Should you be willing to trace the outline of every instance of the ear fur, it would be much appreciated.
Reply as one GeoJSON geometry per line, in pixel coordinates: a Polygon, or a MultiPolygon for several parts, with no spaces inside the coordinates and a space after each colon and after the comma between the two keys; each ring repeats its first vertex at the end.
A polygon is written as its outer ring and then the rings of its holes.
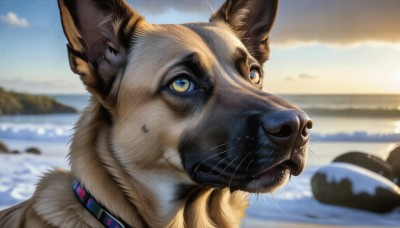
{"type": "Polygon", "coordinates": [[[123,69],[126,63],[127,53],[131,44],[131,38],[138,28],[147,24],[143,18],[126,4],[125,0],[58,0],[59,9],[64,32],[68,41],[68,54],[71,70],[80,76],[83,83],[89,91],[104,101],[108,99],[114,83],[118,75],[123,69]]]}
{"type": "Polygon", "coordinates": [[[269,57],[269,36],[275,20],[277,13],[279,0],[227,0],[217,12],[211,17],[210,21],[213,22],[221,21],[229,24],[238,35],[247,48],[262,65],[269,57]]]}

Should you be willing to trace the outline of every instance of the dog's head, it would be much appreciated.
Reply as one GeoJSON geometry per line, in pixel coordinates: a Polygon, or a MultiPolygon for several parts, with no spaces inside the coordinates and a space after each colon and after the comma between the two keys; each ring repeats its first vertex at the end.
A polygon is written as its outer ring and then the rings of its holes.
{"type": "Polygon", "coordinates": [[[210,22],[179,25],[151,25],[122,0],[59,0],[64,30],[68,40],[68,50],[71,69],[80,76],[86,87],[109,114],[112,121],[109,139],[117,160],[128,174],[132,175],[138,170],[156,170],[161,173],[168,169],[168,174],[175,182],[221,188],[228,187],[232,190],[242,190],[250,192],[268,192],[285,183],[291,175],[300,175],[305,165],[307,154],[308,131],[312,124],[306,114],[282,99],[262,91],[264,74],[263,65],[269,56],[269,35],[276,16],[278,0],[229,0],[211,17],[210,22]]]}

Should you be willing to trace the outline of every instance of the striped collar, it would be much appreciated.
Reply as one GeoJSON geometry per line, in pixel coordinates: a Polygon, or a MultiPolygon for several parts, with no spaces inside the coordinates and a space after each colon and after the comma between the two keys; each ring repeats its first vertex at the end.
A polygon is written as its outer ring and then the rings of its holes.
{"type": "Polygon", "coordinates": [[[76,196],[85,208],[101,223],[106,227],[109,228],[123,228],[128,227],[128,226],[114,216],[106,209],[91,196],[90,194],[78,180],[74,180],[72,187],[76,196]]]}

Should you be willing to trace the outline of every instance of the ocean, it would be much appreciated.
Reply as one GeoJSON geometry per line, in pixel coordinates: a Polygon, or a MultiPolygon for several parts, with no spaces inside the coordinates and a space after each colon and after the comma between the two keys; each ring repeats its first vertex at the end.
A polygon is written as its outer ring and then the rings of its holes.
{"type": "MultiPolygon", "coordinates": [[[[313,197],[310,181],[315,172],[322,166],[331,162],[336,156],[349,151],[361,151],[376,155],[386,160],[388,153],[400,144],[400,95],[280,95],[306,111],[313,120],[314,126],[311,132],[310,150],[307,168],[299,177],[292,177],[289,183],[272,194],[259,194],[250,196],[251,203],[247,211],[247,216],[241,227],[274,227],[267,225],[270,221],[345,226],[353,226],[398,227],[400,219],[400,207],[392,212],[382,215],[346,208],[321,204],[313,197]],[[251,225],[256,221],[258,226],[251,225]]],[[[74,123],[79,119],[79,114],[72,114],[13,116],[0,116],[0,141],[4,141],[12,149],[23,150],[29,146],[36,146],[43,150],[43,156],[23,155],[2,155],[0,159],[0,210],[17,204],[31,197],[35,189],[35,185],[43,173],[54,167],[68,168],[68,163],[66,157],[74,123]]],[[[75,107],[79,112],[83,110],[90,98],[88,95],[54,95],[53,97],[62,103],[75,107]]]]}
{"type": "MultiPolygon", "coordinates": [[[[311,140],[315,142],[400,142],[400,95],[282,95],[282,97],[293,103],[307,112],[314,122],[314,126],[311,132],[311,140]]],[[[0,139],[42,140],[49,141],[68,141],[72,132],[71,131],[75,123],[79,119],[79,114],[57,114],[55,115],[39,115],[17,116],[0,116],[0,139]]],[[[90,98],[88,95],[53,95],[53,97],[62,103],[69,105],[80,111],[82,111],[87,104],[90,98]]]]}

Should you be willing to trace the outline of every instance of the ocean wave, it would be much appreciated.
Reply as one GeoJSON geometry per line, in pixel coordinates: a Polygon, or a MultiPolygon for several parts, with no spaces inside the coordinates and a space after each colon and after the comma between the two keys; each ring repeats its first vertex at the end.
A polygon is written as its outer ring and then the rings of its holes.
{"type": "MultiPolygon", "coordinates": [[[[70,140],[73,133],[73,125],[45,124],[24,124],[2,123],[0,126],[0,138],[7,139],[53,141],[58,141],[67,142],[70,140]]],[[[357,131],[349,133],[340,132],[323,134],[315,132],[311,134],[311,140],[314,142],[396,142],[400,142],[400,133],[371,133],[364,131],[357,131]]]]}
{"type": "Polygon", "coordinates": [[[322,116],[345,117],[360,117],[381,118],[400,118],[400,110],[398,109],[375,108],[374,109],[370,108],[324,108],[308,107],[302,109],[307,113],[312,116],[322,116]]]}
{"type": "Polygon", "coordinates": [[[311,134],[311,140],[315,142],[392,142],[399,143],[400,141],[400,133],[389,133],[385,134],[379,133],[369,133],[365,131],[355,131],[357,132],[347,133],[337,133],[325,134],[315,133],[311,134]]]}
{"type": "Polygon", "coordinates": [[[44,124],[40,125],[32,124],[12,124],[2,123],[0,126],[0,138],[7,139],[33,140],[48,141],[55,141],[66,142],[70,140],[72,134],[72,130],[73,126],[71,125],[62,125],[44,124]]]}

